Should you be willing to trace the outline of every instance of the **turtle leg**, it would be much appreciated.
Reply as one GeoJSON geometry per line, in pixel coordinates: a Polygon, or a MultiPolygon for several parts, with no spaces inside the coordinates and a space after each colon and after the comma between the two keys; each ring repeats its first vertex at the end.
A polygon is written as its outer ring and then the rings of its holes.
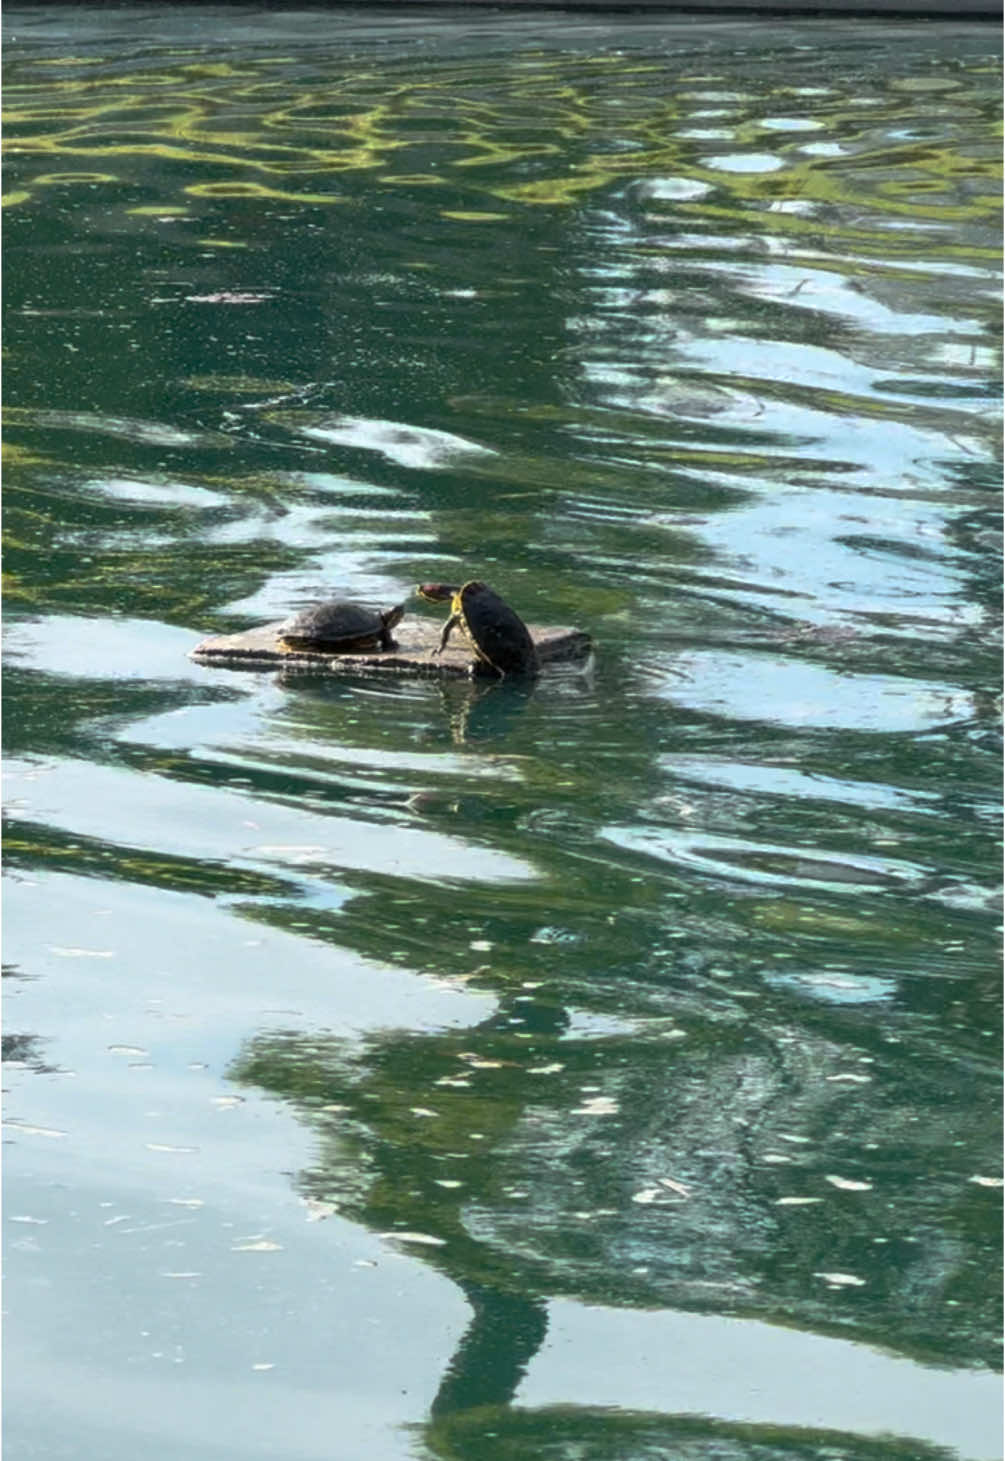
{"type": "Polygon", "coordinates": [[[440,654],[446,647],[451,633],[456,626],[460,623],[460,614],[453,614],[447,621],[443,629],[439,645],[433,653],[440,654]]]}

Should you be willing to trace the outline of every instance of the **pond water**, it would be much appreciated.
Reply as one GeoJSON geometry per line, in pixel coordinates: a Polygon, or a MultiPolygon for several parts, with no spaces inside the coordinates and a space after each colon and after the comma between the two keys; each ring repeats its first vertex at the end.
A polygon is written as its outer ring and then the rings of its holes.
{"type": "Polygon", "coordinates": [[[7,1440],[17,1458],[407,1458],[847,1458],[998,1457],[1000,1243],[998,902],[999,66],[992,26],[751,21],[145,6],[6,9],[6,1070],[7,1440]],[[411,595],[417,581],[485,577],[531,622],[587,629],[595,654],[526,684],[225,672],[187,658],[198,638],[277,618],[328,593],[442,618],[411,595]]]}

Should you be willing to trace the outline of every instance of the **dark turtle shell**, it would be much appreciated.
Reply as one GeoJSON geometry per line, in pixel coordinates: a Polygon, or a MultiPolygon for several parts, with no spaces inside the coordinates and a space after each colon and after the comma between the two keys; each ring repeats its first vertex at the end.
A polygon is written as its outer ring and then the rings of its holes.
{"type": "Polygon", "coordinates": [[[445,584],[422,584],[417,590],[420,596],[434,602],[450,601],[452,613],[444,628],[437,654],[444,649],[454,628],[461,628],[481,662],[500,675],[528,675],[537,673],[538,661],[531,634],[518,614],[494,591],[482,581],[470,581],[458,587],[445,584]]]}
{"type": "Polygon", "coordinates": [[[324,602],[303,610],[280,625],[281,642],[284,647],[294,649],[309,648],[341,653],[358,652],[379,648],[386,649],[395,647],[391,632],[404,616],[404,604],[385,611],[377,611],[349,601],[334,600],[324,602]]]}

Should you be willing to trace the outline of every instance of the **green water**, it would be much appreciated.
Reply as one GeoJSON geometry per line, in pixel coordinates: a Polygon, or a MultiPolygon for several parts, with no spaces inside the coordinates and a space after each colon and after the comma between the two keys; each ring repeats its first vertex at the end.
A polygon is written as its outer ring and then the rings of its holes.
{"type": "Polygon", "coordinates": [[[998,957],[999,38],[993,27],[391,12],[149,7],[7,9],[5,66],[6,544],[6,1438],[16,1458],[562,1458],[994,1458],[999,1454],[1000,1028],[998,957]],[[533,624],[574,624],[594,636],[594,658],[521,685],[225,672],[187,659],[198,638],[268,620],[332,592],[440,618],[408,595],[419,580],[486,578],[533,624]]]}

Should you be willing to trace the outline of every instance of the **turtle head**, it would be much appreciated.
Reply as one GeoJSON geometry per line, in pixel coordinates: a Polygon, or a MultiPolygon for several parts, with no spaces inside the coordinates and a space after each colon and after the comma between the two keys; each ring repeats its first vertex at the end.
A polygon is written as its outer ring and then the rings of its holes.
{"type": "Polygon", "coordinates": [[[417,585],[416,592],[420,598],[433,602],[451,602],[459,592],[459,586],[434,582],[417,585]]]}
{"type": "Polygon", "coordinates": [[[395,628],[405,616],[405,604],[400,604],[384,612],[380,616],[385,630],[389,631],[395,628]]]}

